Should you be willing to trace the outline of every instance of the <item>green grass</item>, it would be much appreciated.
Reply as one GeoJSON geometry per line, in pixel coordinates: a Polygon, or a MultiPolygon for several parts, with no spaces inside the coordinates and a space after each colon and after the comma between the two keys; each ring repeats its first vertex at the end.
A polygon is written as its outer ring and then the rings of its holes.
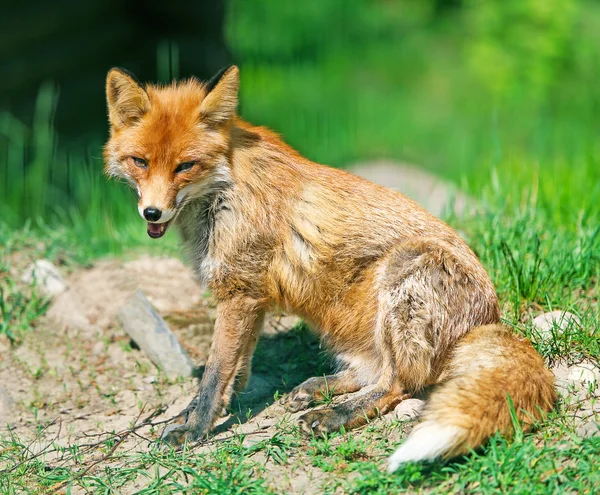
{"type": "Polygon", "coordinates": [[[18,342],[20,333],[31,329],[36,319],[40,316],[44,314],[48,306],[49,302],[37,294],[34,287],[29,294],[25,293],[18,289],[11,279],[7,278],[0,283],[0,334],[6,335],[12,344],[18,342]]]}
{"type": "Polygon", "coordinates": [[[600,485],[600,470],[597,463],[600,437],[577,438],[568,424],[557,414],[542,425],[542,429],[537,435],[527,435],[510,442],[497,435],[480,451],[448,463],[410,464],[393,474],[385,474],[383,459],[393,448],[383,428],[372,425],[359,432],[344,435],[335,434],[325,439],[306,440],[293,428],[282,426],[268,439],[246,446],[244,434],[215,443],[201,453],[187,449],[178,453],[153,447],[130,452],[112,454],[112,450],[119,437],[110,437],[97,447],[97,455],[107,456],[98,466],[84,459],[83,449],[73,445],[62,450],[58,461],[46,462],[43,456],[35,456],[25,443],[16,438],[0,441],[0,467],[9,466],[0,477],[1,494],[46,493],[50,490],[78,488],[95,493],[116,494],[135,481],[141,488],[133,492],[141,494],[198,493],[245,494],[279,493],[276,479],[267,481],[265,475],[273,466],[297,468],[299,463],[311,466],[319,473],[320,483],[314,491],[320,493],[381,494],[408,492],[497,494],[596,493],[600,485]]]}
{"type": "MultiPolygon", "coordinates": [[[[7,495],[21,493],[44,494],[61,489],[69,491],[71,486],[77,486],[88,492],[100,494],[118,494],[124,486],[136,480],[144,482],[145,488],[137,493],[148,495],[168,494],[172,493],[201,494],[225,493],[230,494],[257,494],[274,493],[266,488],[259,476],[261,468],[248,460],[247,453],[239,447],[237,439],[223,443],[211,454],[200,456],[188,451],[177,453],[154,449],[131,455],[116,455],[111,458],[112,467],[106,467],[98,472],[86,471],[86,466],[76,467],[76,448],[65,449],[62,456],[74,461],[71,467],[52,468],[42,461],[22,459],[21,454],[27,451],[27,446],[15,439],[9,443],[3,442],[3,450],[0,454],[0,464],[8,460],[16,468],[0,478],[0,492],[7,495]]],[[[117,439],[111,438],[103,443],[102,450],[109,453],[117,439]]]]}
{"type": "Polygon", "coordinates": [[[512,494],[595,493],[600,485],[600,472],[597,467],[597,452],[600,445],[600,439],[569,440],[554,445],[550,442],[538,444],[528,437],[521,442],[508,443],[500,437],[494,437],[483,453],[473,453],[470,457],[444,465],[437,463],[430,466],[410,465],[396,475],[382,474],[374,464],[363,464],[357,467],[361,475],[346,488],[349,493],[364,494],[385,494],[394,492],[427,490],[428,493],[445,494],[455,494],[476,493],[487,494],[508,493],[512,494]]]}

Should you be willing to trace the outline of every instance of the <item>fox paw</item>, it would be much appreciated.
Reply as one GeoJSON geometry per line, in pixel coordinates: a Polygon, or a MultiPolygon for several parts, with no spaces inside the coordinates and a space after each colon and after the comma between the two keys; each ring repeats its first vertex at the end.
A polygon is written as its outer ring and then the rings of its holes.
{"type": "Polygon", "coordinates": [[[195,444],[201,437],[196,430],[190,428],[184,424],[173,424],[167,426],[164,430],[161,436],[160,441],[178,450],[182,448],[184,444],[195,444]]]}
{"type": "Polygon", "coordinates": [[[309,408],[315,401],[314,394],[304,388],[300,386],[293,389],[288,396],[284,404],[287,410],[293,413],[309,408]]]}
{"type": "Polygon", "coordinates": [[[308,412],[303,415],[298,419],[298,423],[302,431],[309,436],[324,436],[330,433],[339,431],[344,426],[342,418],[331,408],[327,408],[308,412]]]}
{"type": "Polygon", "coordinates": [[[164,444],[168,445],[178,450],[187,442],[189,444],[195,443],[200,437],[196,429],[192,428],[188,425],[188,421],[190,414],[194,408],[195,403],[193,400],[188,407],[179,413],[179,415],[174,418],[174,422],[166,426],[161,435],[160,441],[164,444]]]}

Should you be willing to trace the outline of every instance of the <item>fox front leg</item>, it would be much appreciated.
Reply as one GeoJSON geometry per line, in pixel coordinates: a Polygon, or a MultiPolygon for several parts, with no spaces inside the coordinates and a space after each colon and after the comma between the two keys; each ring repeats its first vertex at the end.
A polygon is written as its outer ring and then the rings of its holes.
{"type": "Polygon", "coordinates": [[[240,297],[218,303],[214,334],[208,361],[201,381],[198,395],[187,409],[180,416],[185,416],[185,423],[181,425],[170,425],[163,431],[162,440],[174,447],[179,448],[186,442],[193,443],[199,440],[207,434],[225,406],[224,402],[229,400],[236,376],[251,359],[247,354],[255,349],[251,343],[255,340],[263,321],[264,311],[255,299],[240,297]]]}

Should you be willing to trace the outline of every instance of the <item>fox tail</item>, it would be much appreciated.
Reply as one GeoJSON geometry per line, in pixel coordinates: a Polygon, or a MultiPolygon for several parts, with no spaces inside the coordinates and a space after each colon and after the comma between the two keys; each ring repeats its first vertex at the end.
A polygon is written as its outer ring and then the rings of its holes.
{"type": "Polygon", "coordinates": [[[556,397],[553,374],[545,367],[543,360],[527,339],[520,339],[507,328],[497,324],[473,328],[458,343],[437,386],[426,404],[422,419],[401,446],[388,460],[388,471],[393,473],[402,463],[434,460],[439,457],[445,459],[465,454],[481,445],[497,431],[509,437],[514,433],[510,402],[511,400],[517,418],[525,431],[531,428],[532,424],[553,408],[556,397]]]}

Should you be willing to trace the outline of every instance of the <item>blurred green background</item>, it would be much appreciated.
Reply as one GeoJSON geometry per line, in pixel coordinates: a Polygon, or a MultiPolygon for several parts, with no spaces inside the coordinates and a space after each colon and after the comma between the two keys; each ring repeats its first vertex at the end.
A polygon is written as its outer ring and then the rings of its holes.
{"type": "Polygon", "coordinates": [[[600,180],[598,133],[600,129],[600,3],[590,0],[310,0],[295,2],[256,0],[141,2],[96,1],[75,3],[61,0],[50,4],[34,1],[25,6],[2,7],[0,18],[0,51],[2,74],[0,85],[0,230],[18,229],[25,225],[66,229],[101,253],[135,243],[146,243],[145,226],[137,216],[134,199],[124,186],[108,183],[102,175],[101,147],[107,134],[103,78],[110,67],[118,65],[132,69],[142,80],[163,81],[194,74],[204,79],[229,62],[241,67],[241,115],[252,122],[272,127],[309,159],[339,167],[375,158],[388,158],[414,163],[452,180],[478,198],[485,199],[484,191],[495,191],[502,201],[519,203],[525,194],[556,205],[548,212],[563,229],[577,228],[578,218],[597,214],[600,180]]]}

